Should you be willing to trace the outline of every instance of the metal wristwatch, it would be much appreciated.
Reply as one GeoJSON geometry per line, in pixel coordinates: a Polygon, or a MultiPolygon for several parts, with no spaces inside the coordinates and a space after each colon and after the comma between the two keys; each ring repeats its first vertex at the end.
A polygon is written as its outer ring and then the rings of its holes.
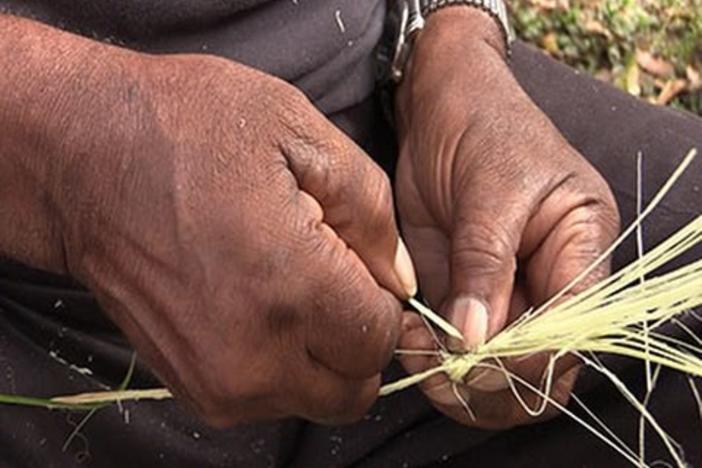
{"type": "Polygon", "coordinates": [[[414,35],[424,27],[425,19],[434,12],[444,7],[462,5],[478,8],[492,16],[500,26],[508,56],[511,49],[511,45],[514,40],[514,34],[509,22],[506,5],[503,0],[395,0],[398,10],[395,14],[396,18],[394,49],[390,63],[390,79],[397,83],[402,79],[407,61],[411,52],[414,35]]]}

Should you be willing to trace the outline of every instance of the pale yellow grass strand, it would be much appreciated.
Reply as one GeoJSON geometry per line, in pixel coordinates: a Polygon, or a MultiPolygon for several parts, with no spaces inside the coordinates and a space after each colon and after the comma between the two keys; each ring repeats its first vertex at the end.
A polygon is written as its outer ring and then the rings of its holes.
{"type": "MultiPolygon", "coordinates": [[[[637,218],[641,217],[643,206],[643,153],[639,151],[636,158],[636,208],[637,218]]],[[[644,255],[643,223],[638,223],[636,230],[637,254],[639,261],[644,255]]],[[[648,394],[653,391],[653,381],[650,361],[646,359],[645,366],[645,374],[648,394]]],[[[642,416],[641,423],[641,446],[643,450],[645,432],[643,426],[645,422],[642,416]]],[[[645,319],[642,323],[644,335],[648,335],[649,330],[648,327],[649,321],[645,319]]],[[[639,272],[640,279],[639,280],[642,285],[645,281],[645,273],[642,271],[639,272]]]]}
{"type": "MultiPolygon", "coordinates": [[[[646,432],[646,419],[643,414],[640,415],[639,428],[639,456],[641,460],[645,460],[646,456],[646,446],[645,442],[646,432]]],[[[653,371],[651,385],[647,390],[643,402],[643,406],[647,409],[656,386],[662,366],[657,364],[653,371]]]]}
{"type": "Polygon", "coordinates": [[[688,382],[691,389],[692,394],[697,406],[700,420],[702,421],[702,397],[699,390],[696,385],[694,379],[690,376],[688,376],[688,382]]]}
{"type": "MultiPolygon", "coordinates": [[[[578,397],[575,393],[571,393],[570,398],[603,430],[610,439],[618,444],[629,453],[630,453],[633,459],[638,456],[613,430],[578,397]]],[[[645,466],[645,459],[640,455],[638,455],[639,459],[639,466],[645,466]]]]}
{"type": "MultiPolygon", "coordinates": [[[[439,372],[444,372],[452,382],[463,383],[473,368],[480,367],[487,361],[501,363],[501,359],[532,355],[544,352],[563,354],[572,353],[580,356],[591,353],[607,353],[639,359],[647,363],[647,368],[654,364],[664,366],[691,375],[702,376],[702,355],[699,348],[651,331],[684,312],[702,304],[702,259],[661,276],[641,281],[649,274],[678,257],[702,241],[702,215],[698,217],[653,249],[628,266],[583,292],[564,301],[558,302],[575,284],[584,278],[633,232],[662,199],[689,164],[696,153],[692,150],[635,222],[631,225],[603,256],[552,299],[537,309],[526,313],[488,342],[469,353],[460,355],[442,354],[441,365],[424,373],[408,377],[383,388],[380,394],[386,394],[403,389],[439,372]]],[[[635,399],[614,374],[601,365],[599,370],[608,377],[663,440],[676,463],[680,464],[682,459],[675,449],[675,444],[655,421],[642,403],[635,399]]],[[[525,410],[532,415],[542,414],[542,405],[531,409],[517,391],[513,393],[525,410]]],[[[647,375],[647,390],[653,390],[653,376],[647,375]]],[[[544,381],[547,395],[551,384],[547,375],[544,381]]],[[[548,365],[549,370],[553,368],[555,357],[548,365]]],[[[638,464],[643,463],[639,456],[638,464]]]]}
{"type": "Polygon", "coordinates": [[[555,408],[563,414],[569,417],[616,451],[632,464],[636,466],[640,466],[640,462],[635,453],[630,448],[625,445],[621,446],[607,437],[604,433],[596,429],[595,427],[563,405],[526,380],[502,367],[484,363],[480,363],[475,367],[494,371],[503,372],[510,389],[516,396],[519,392],[516,388],[515,382],[523,386],[528,390],[545,399],[555,408]]]}
{"type": "MultiPolygon", "coordinates": [[[[654,430],[659,436],[671,456],[679,468],[686,468],[687,465],[679,452],[681,448],[661,426],[648,410],[633,394],[624,383],[620,380],[618,376],[611,371],[594,357],[589,358],[581,354],[579,357],[589,366],[601,373],[612,383],[637,411],[641,413],[654,430]]],[[[644,460],[639,460],[640,464],[644,463],[644,460]]]]}
{"type": "Polygon", "coordinates": [[[456,329],[453,325],[415,298],[409,298],[408,303],[414,308],[424,317],[431,321],[435,325],[450,336],[463,341],[463,336],[461,332],[456,329]]]}
{"type": "Polygon", "coordinates": [[[128,390],[99,392],[85,393],[76,395],[53,397],[51,401],[58,404],[79,405],[110,403],[115,403],[119,401],[152,400],[162,400],[172,398],[172,394],[166,389],[148,389],[146,390],[128,390]]]}
{"type": "Polygon", "coordinates": [[[697,149],[691,149],[663,186],[662,186],[646,208],[628,228],[624,230],[614,243],[608,248],[587,268],[564,287],[560,292],[555,295],[540,308],[547,309],[551,307],[574,287],[586,278],[601,264],[609,258],[612,254],[647,217],[658,205],[693,161],[697,154],[697,149]]]}

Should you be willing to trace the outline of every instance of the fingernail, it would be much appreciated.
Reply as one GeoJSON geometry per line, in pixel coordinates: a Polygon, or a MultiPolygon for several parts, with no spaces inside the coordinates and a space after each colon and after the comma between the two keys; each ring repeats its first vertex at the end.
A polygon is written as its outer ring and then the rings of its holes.
{"type": "Polygon", "coordinates": [[[468,298],[464,305],[465,309],[464,321],[460,329],[464,336],[464,343],[467,348],[474,348],[485,343],[488,329],[488,312],[486,306],[480,301],[473,298],[468,298]]]}
{"type": "Polygon", "coordinates": [[[404,243],[401,238],[399,238],[395,257],[394,268],[397,275],[403,288],[407,294],[408,298],[414,297],[417,292],[417,282],[414,267],[408,251],[404,243]]]}

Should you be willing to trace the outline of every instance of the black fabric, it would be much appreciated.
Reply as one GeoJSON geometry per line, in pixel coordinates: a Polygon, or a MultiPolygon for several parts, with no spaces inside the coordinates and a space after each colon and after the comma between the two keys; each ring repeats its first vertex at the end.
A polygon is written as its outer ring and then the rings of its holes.
{"type": "Polygon", "coordinates": [[[36,19],[86,36],[153,53],[204,53],[222,56],[267,72],[294,83],[308,95],[323,112],[332,113],[351,107],[363,101],[372,93],[375,79],[375,67],[371,52],[382,34],[386,0],[41,0],[0,0],[0,10],[36,19]]]}
{"type": "MultiPolygon", "coordinates": [[[[348,427],[328,428],[293,420],[221,431],[206,428],[172,402],[124,404],[122,413],[115,407],[99,411],[62,451],[81,414],[14,407],[0,407],[0,467],[199,467],[358,467],[467,466],[553,467],[576,466],[605,467],[627,466],[623,459],[564,416],[546,424],[496,433],[462,427],[433,411],[416,389],[379,400],[362,422],[348,427]]],[[[118,332],[107,322],[93,300],[72,281],[5,262],[0,264],[0,392],[39,395],[76,392],[117,384],[126,371],[131,353],[118,332]],[[70,370],[64,362],[92,369],[93,377],[70,370]]],[[[513,64],[517,77],[532,97],[580,151],[603,173],[613,188],[626,222],[633,218],[635,203],[635,155],[640,150],[644,157],[644,186],[648,199],[692,145],[702,146],[702,120],[684,113],[652,107],[558,64],[533,50],[517,44],[513,64]]],[[[702,466],[701,428],[686,379],[664,372],[652,403],[655,415],[685,447],[692,466],[702,466]]],[[[697,160],[645,227],[646,245],[654,245],[699,212],[702,160],[697,160]]],[[[366,102],[332,118],[389,168],[394,160],[393,135],[378,117],[379,111],[372,102],[366,102]]],[[[582,397],[628,441],[635,444],[638,418],[616,391],[588,373],[579,381],[582,397]]],[[[642,369],[618,364],[631,387],[640,389],[642,369]]],[[[133,386],[149,386],[155,383],[146,369],[139,368],[133,386]]],[[[634,258],[634,247],[628,243],[616,257],[617,266],[634,258]]],[[[651,459],[665,457],[661,446],[649,435],[651,459]]],[[[393,364],[384,378],[394,379],[402,372],[393,364]]],[[[700,333],[702,325],[693,319],[689,324],[700,333]]]]}

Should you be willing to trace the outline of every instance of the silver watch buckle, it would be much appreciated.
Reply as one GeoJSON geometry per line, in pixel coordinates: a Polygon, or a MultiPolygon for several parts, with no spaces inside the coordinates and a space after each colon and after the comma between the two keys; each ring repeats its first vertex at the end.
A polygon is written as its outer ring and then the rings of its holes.
{"type": "Polygon", "coordinates": [[[405,68],[411,52],[411,44],[412,36],[418,31],[424,28],[425,21],[421,11],[419,0],[400,0],[402,3],[399,30],[391,66],[391,76],[392,80],[398,83],[402,80],[405,68]]]}

